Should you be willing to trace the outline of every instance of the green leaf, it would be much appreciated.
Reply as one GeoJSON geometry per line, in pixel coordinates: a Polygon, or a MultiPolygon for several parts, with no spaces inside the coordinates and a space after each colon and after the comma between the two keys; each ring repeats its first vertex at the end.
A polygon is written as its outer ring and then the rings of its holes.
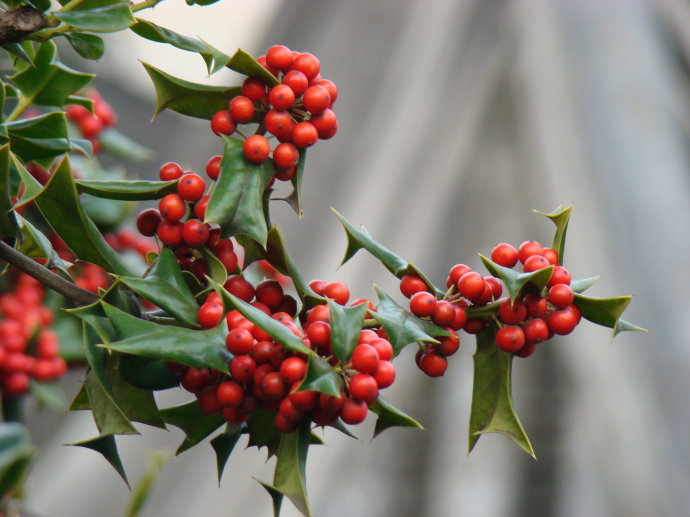
{"type": "Polygon", "coordinates": [[[122,463],[119,454],[114,436],[111,434],[106,435],[100,435],[97,437],[84,441],[72,443],[68,445],[83,447],[93,450],[101,454],[115,469],[127,485],[129,488],[129,483],[122,463]]]}
{"type": "Polygon", "coordinates": [[[268,159],[258,165],[249,163],[244,156],[242,141],[224,136],[224,151],[219,178],[216,182],[207,206],[204,222],[220,224],[222,236],[241,234],[249,236],[262,246],[266,246],[267,236],[267,225],[263,205],[264,188],[272,178],[274,174],[272,162],[268,159]]]}
{"type": "Polygon", "coordinates": [[[92,370],[88,373],[84,383],[88,397],[90,408],[99,431],[102,435],[121,434],[140,434],[131,423],[130,420],[92,370]]]}
{"type": "Polygon", "coordinates": [[[144,278],[128,277],[123,276],[118,277],[120,281],[129,287],[142,297],[150,301],[178,319],[190,325],[197,326],[198,322],[197,314],[199,307],[191,291],[185,281],[173,251],[167,247],[163,247],[159,256],[150,268],[144,278]]]}
{"type": "Polygon", "coordinates": [[[161,412],[163,419],[166,423],[180,428],[185,434],[186,438],[178,448],[175,454],[178,455],[196,445],[212,433],[226,422],[225,418],[221,414],[211,415],[205,415],[201,410],[196,400],[186,404],[164,409],[161,412]]]}
{"type": "Polygon", "coordinates": [[[17,216],[23,238],[23,242],[17,249],[25,255],[31,258],[43,258],[47,259],[46,267],[58,269],[66,278],[70,278],[67,268],[71,265],[67,262],[62,260],[54,250],[48,238],[28,221],[18,214],[17,216]]]}
{"type": "Polygon", "coordinates": [[[146,502],[150,498],[153,486],[160,475],[161,468],[168,460],[167,453],[163,451],[153,451],[149,453],[149,464],[146,471],[137,483],[130,498],[125,515],[125,517],[135,517],[139,515],[146,502]]]}
{"type": "Polygon", "coordinates": [[[58,412],[63,412],[67,410],[67,407],[63,392],[59,384],[55,382],[39,382],[31,379],[30,383],[29,390],[33,397],[40,403],[58,412]]]}
{"type": "Polygon", "coordinates": [[[29,434],[24,426],[15,422],[4,422],[0,424],[0,496],[5,497],[20,486],[28,469],[29,464],[36,451],[30,443],[29,434]]]}
{"type": "Polygon", "coordinates": [[[129,28],[135,33],[144,38],[155,42],[166,43],[182,50],[199,53],[206,63],[209,74],[213,74],[224,67],[230,61],[230,57],[221,52],[203,41],[184,36],[168,29],[159,26],[147,20],[136,18],[137,23],[129,28]]]}
{"type": "Polygon", "coordinates": [[[21,162],[14,153],[10,153],[11,161],[11,170],[16,173],[24,187],[24,193],[21,199],[21,201],[15,204],[15,210],[24,205],[34,200],[37,195],[39,195],[43,188],[43,186],[29,173],[21,162]]]}
{"type": "Polygon", "coordinates": [[[180,376],[168,368],[168,361],[161,359],[155,359],[127,354],[123,354],[120,360],[119,367],[120,375],[129,383],[134,386],[143,390],[149,390],[154,391],[167,389],[178,386],[180,382],[180,376]]]}
{"type": "Polygon", "coordinates": [[[238,310],[243,316],[259,327],[287,349],[296,352],[314,356],[314,352],[305,345],[303,341],[284,325],[280,322],[272,318],[265,313],[231,294],[221,286],[211,280],[209,283],[216,291],[220,295],[225,307],[238,310]]]}
{"type": "Polygon", "coordinates": [[[332,208],[332,210],[341,223],[347,235],[348,243],[346,253],[340,265],[344,264],[357,253],[360,249],[364,249],[376,258],[392,273],[399,279],[408,274],[416,274],[426,283],[432,293],[439,296],[445,293],[433,285],[429,279],[418,269],[412,264],[375,241],[365,228],[358,230],[342,215],[332,208]]]}
{"type": "Polygon", "coordinates": [[[335,303],[329,299],[328,304],[331,322],[331,341],[334,353],[337,358],[344,362],[349,360],[355,347],[358,343],[359,337],[367,310],[367,304],[361,304],[351,307],[345,307],[335,303]]]}
{"type": "Polygon", "coordinates": [[[257,77],[263,80],[269,88],[281,84],[274,75],[261,65],[248,53],[240,49],[238,49],[227,64],[227,67],[233,70],[249,77],[257,77]]]}
{"type": "Polygon", "coordinates": [[[553,270],[553,266],[549,266],[545,268],[532,272],[526,273],[521,273],[512,269],[497,264],[479,253],[480,258],[491,275],[500,279],[504,284],[511,301],[513,301],[524,292],[525,288],[529,287],[537,291],[539,291],[545,287],[551,277],[553,270]]]}
{"type": "Polygon", "coordinates": [[[240,94],[241,89],[237,87],[226,87],[212,86],[189,82],[172,76],[146,63],[142,63],[154,84],[156,95],[156,107],[153,118],[166,108],[184,115],[210,120],[217,111],[227,110],[229,100],[240,94]]]}
{"type": "Polygon", "coordinates": [[[469,431],[469,452],[473,449],[481,435],[487,433],[502,433],[529,454],[536,459],[532,446],[513,408],[511,384],[512,355],[502,351],[495,345],[495,328],[490,327],[477,335],[477,349],[474,355],[474,379],[469,431]]]}
{"type": "Polygon", "coordinates": [[[280,441],[281,434],[275,426],[274,419],[276,412],[259,409],[252,414],[246,423],[249,438],[247,447],[256,447],[260,449],[265,446],[268,450],[268,458],[272,457],[278,449],[280,441]]]}
{"type": "Polygon", "coordinates": [[[37,9],[42,12],[48,10],[51,6],[52,5],[50,0],[27,0],[27,4],[28,3],[33,6],[37,9]]]}
{"type": "Polygon", "coordinates": [[[576,280],[571,281],[570,286],[574,292],[579,294],[583,292],[593,285],[599,278],[599,276],[594,276],[596,277],[592,277],[576,280]]]}
{"type": "Polygon", "coordinates": [[[186,0],[187,5],[195,5],[204,6],[211,5],[219,1],[220,0],[186,0]]]}
{"type": "Polygon", "coordinates": [[[378,415],[373,437],[375,437],[388,428],[396,426],[401,427],[410,427],[424,429],[422,425],[417,421],[394,406],[380,395],[378,400],[368,407],[371,411],[378,415]]]}
{"type": "Polygon", "coordinates": [[[211,444],[216,454],[218,481],[220,483],[225,466],[230,455],[241,435],[242,426],[229,424],[224,432],[211,440],[211,444]]]}
{"type": "Polygon", "coordinates": [[[141,145],[136,141],[130,138],[122,133],[111,127],[106,129],[99,134],[99,141],[103,149],[114,156],[130,161],[137,162],[146,161],[151,159],[156,155],[153,151],[141,145]]]}
{"type": "Polygon", "coordinates": [[[128,5],[120,3],[106,6],[82,10],[60,11],[53,13],[56,18],[65,23],[85,31],[106,33],[111,32],[116,32],[127,28],[136,23],[136,19],[134,18],[128,5]]]}
{"type": "Polygon", "coordinates": [[[338,375],[330,364],[323,358],[311,355],[308,361],[307,371],[304,378],[298,387],[296,391],[314,391],[337,397],[340,397],[344,387],[343,379],[338,375]]]}
{"type": "Polygon", "coordinates": [[[65,34],[66,39],[75,51],[83,58],[91,60],[98,60],[103,56],[105,49],[105,45],[103,39],[97,35],[72,32],[65,34]]]}
{"type": "Polygon", "coordinates": [[[85,193],[100,198],[123,200],[153,200],[162,198],[166,195],[177,191],[177,180],[169,181],[125,180],[97,180],[81,179],[75,181],[77,189],[80,193],[85,193]]]}
{"type": "Polygon", "coordinates": [[[12,210],[12,203],[10,197],[10,160],[9,143],[0,147],[0,237],[13,237],[19,235],[19,226],[15,214],[12,210]]]}
{"type": "Polygon", "coordinates": [[[386,332],[396,355],[408,344],[419,341],[437,343],[436,337],[450,335],[447,331],[426,320],[420,318],[412,314],[397,304],[384,292],[378,286],[374,285],[379,301],[377,312],[369,311],[369,315],[380,323],[386,332]]]}
{"type": "Polygon", "coordinates": [[[200,252],[205,261],[208,268],[208,275],[218,284],[222,285],[227,281],[228,273],[223,264],[214,253],[205,246],[199,249],[200,252]]]}
{"type": "Polygon", "coordinates": [[[26,68],[9,78],[20,91],[23,102],[27,102],[40,105],[61,107],[67,102],[67,98],[77,91],[82,89],[92,81],[95,75],[79,72],[71,69],[56,60],[56,44],[50,40],[40,44],[37,50],[33,65],[26,68]]]}
{"type": "Polygon", "coordinates": [[[556,225],[556,230],[551,247],[558,252],[558,264],[562,266],[563,262],[564,248],[567,228],[572,209],[572,205],[565,208],[564,209],[561,204],[557,209],[550,213],[547,213],[535,210],[533,211],[549,218],[556,225]]]}
{"type": "Polygon", "coordinates": [[[613,330],[613,337],[624,331],[647,331],[647,330],[620,319],[623,313],[632,299],[632,296],[625,296],[610,298],[597,298],[587,297],[576,293],[574,303],[580,310],[584,318],[594,323],[614,329],[613,330]]]}
{"type": "Polygon", "coordinates": [[[167,325],[161,325],[148,321],[141,320],[122,311],[106,303],[102,303],[104,310],[121,339],[104,345],[104,348],[130,354],[177,362],[196,368],[210,367],[228,374],[228,362],[232,357],[225,344],[225,338],[227,334],[227,327],[224,322],[213,329],[201,331],[167,325]]]}
{"type": "Polygon", "coordinates": [[[291,180],[293,186],[293,190],[287,198],[285,199],[297,214],[300,219],[303,217],[302,203],[301,198],[301,188],[306,161],[306,149],[299,149],[299,159],[296,168],[295,174],[291,180]]]}
{"type": "Polygon", "coordinates": [[[278,451],[273,484],[262,483],[274,499],[274,511],[280,509],[280,498],[276,504],[276,492],[288,498],[302,514],[307,517],[311,516],[306,493],[306,476],[305,471],[307,455],[311,437],[311,423],[306,419],[295,432],[287,434],[282,434],[278,451]]]}
{"type": "Polygon", "coordinates": [[[28,65],[33,65],[33,60],[32,58],[19,43],[7,43],[0,46],[9,53],[25,61],[28,65]]]}
{"type": "Polygon", "coordinates": [[[69,139],[65,117],[63,112],[54,112],[13,122],[5,123],[9,138],[12,152],[18,156],[25,162],[36,161],[53,158],[72,150],[73,146],[69,139]]]}

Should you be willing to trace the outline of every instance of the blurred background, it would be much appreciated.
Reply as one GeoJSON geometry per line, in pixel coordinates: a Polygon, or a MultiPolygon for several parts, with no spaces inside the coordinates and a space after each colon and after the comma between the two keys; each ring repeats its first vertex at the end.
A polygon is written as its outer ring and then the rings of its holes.
{"type": "MultiPolygon", "coordinates": [[[[690,337],[687,298],[690,281],[690,157],[687,151],[690,126],[690,3],[685,0],[475,0],[221,1],[205,9],[167,1],[142,16],[183,34],[200,37],[230,55],[238,46],[258,56],[277,42],[318,56],[324,76],[338,84],[339,135],[309,150],[303,192],[306,216],[300,221],[287,206],[276,202],[272,213],[286,235],[288,249],[306,278],[347,281],[355,297],[374,297],[371,281],[396,294],[398,282],[380,265],[362,253],[337,270],[345,248],[345,236],[328,207],[334,207],[355,224],[363,224],[381,242],[419,267],[439,285],[452,265],[461,262],[480,268],[476,252],[488,253],[498,242],[551,241],[552,223],[531,211],[575,204],[566,247],[566,265],[576,278],[601,275],[592,296],[636,295],[625,316],[651,333],[624,333],[611,343],[609,330],[583,322],[572,335],[545,343],[529,360],[515,360],[513,387],[516,408],[537,453],[536,463],[501,435],[485,435],[468,457],[467,432],[471,396],[473,339],[466,335],[444,378],[429,379],[416,369],[409,349],[396,361],[398,380],[386,397],[423,423],[426,430],[391,429],[371,442],[372,421],[358,427],[359,441],[326,431],[327,446],[311,448],[307,468],[308,489],[314,516],[430,516],[680,517],[690,515],[690,337]]],[[[238,85],[240,78],[229,71],[207,78],[201,58],[124,33],[110,39],[105,57],[91,69],[100,74],[97,86],[119,114],[119,128],[158,152],[156,160],[131,168],[131,174],[154,178],[161,163],[174,160],[198,170],[222,147],[205,122],[165,112],[150,124],[155,94],[138,58],[186,80],[238,85]]],[[[131,494],[111,467],[95,452],[61,445],[95,436],[90,415],[75,413],[34,429],[43,447],[29,480],[27,509],[38,516],[121,516],[131,494]]],[[[212,447],[202,445],[165,464],[142,515],[151,517],[271,515],[271,500],[254,478],[271,480],[273,460],[265,464],[265,453],[239,445],[231,457],[219,488],[212,447]]],[[[182,434],[142,427],[143,436],[118,438],[122,459],[133,483],[146,470],[151,447],[173,454],[182,434]]],[[[180,395],[164,392],[160,402],[176,402],[180,395]]],[[[299,515],[286,501],[283,516],[299,515]]]]}

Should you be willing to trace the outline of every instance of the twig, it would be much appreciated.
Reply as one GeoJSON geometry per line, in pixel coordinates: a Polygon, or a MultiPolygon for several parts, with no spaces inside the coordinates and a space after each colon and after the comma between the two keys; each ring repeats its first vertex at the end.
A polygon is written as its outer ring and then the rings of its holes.
{"type": "Polygon", "coordinates": [[[19,42],[28,35],[44,27],[45,23],[45,18],[43,14],[35,8],[28,6],[22,6],[16,9],[7,11],[0,13],[0,45],[19,42]]]}

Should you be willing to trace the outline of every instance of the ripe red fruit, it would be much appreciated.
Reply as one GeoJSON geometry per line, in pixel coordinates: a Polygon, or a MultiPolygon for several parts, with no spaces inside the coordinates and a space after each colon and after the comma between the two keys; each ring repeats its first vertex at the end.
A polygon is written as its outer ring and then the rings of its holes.
{"type": "Polygon", "coordinates": [[[278,71],[268,66],[265,56],[260,56],[257,58],[257,62],[265,68],[276,77],[278,75],[278,71]]]}
{"type": "Polygon", "coordinates": [[[313,81],[312,84],[324,87],[328,92],[330,96],[330,101],[331,107],[337,99],[338,91],[337,87],[334,82],[327,79],[322,79],[317,81],[313,81]]]}
{"type": "Polygon", "coordinates": [[[294,94],[298,97],[302,95],[307,89],[309,84],[309,80],[304,73],[298,70],[289,70],[283,78],[282,83],[288,86],[293,90],[294,94]]]}
{"type": "Polygon", "coordinates": [[[378,337],[374,339],[368,343],[374,348],[375,348],[379,356],[380,361],[389,361],[393,358],[394,352],[392,345],[387,339],[379,338],[378,337]]]}
{"type": "Polygon", "coordinates": [[[255,342],[254,338],[248,330],[244,328],[233,328],[226,337],[226,347],[232,354],[237,356],[251,353],[255,342]]]}
{"type": "Polygon", "coordinates": [[[496,334],[495,341],[499,349],[509,353],[515,353],[525,344],[525,335],[521,327],[507,325],[500,328],[496,334]]]}
{"type": "Polygon", "coordinates": [[[308,148],[315,144],[318,139],[318,132],[315,126],[309,122],[303,121],[305,122],[300,122],[294,126],[292,133],[292,140],[295,145],[301,148],[308,148]]]}
{"type": "Polygon", "coordinates": [[[222,160],[222,156],[218,155],[219,156],[214,156],[210,158],[206,165],[205,170],[208,176],[213,180],[217,180],[220,174],[220,165],[222,160]]]}
{"type": "Polygon", "coordinates": [[[85,107],[80,105],[73,104],[66,106],[66,114],[67,118],[74,122],[78,122],[91,114],[89,110],[85,107]]]}
{"type": "Polygon", "coordinates": [[[393,384],[396,376],[396,371],[394,365],[390,362],[386,360],[382,360],[378,362],[377,367],[374,373],[372,374],[377,383],[379,389],[383,389],[388,387],[393,384]]]}
{"type": "Polygon", "coordinates": [[[319,139],[325,140],[330,138],[335,135],[338,127],[337,117],[331,109],[326,109],[317,115],[313,115],[308,121],[313,124],[317,131],[319,139]]]}
{"type": "Polygon", "coordinates": [[[136,222],[137,228],[140,233],[145,236],[150,237],[156,234],[158,226],[163,220],[159,211],[154,208],[150,208],[141,212],[138,216],[136,222]]]}
{"type": "Polygon", "coordinates": [[[533,272],[550,266],[548,260],[544,257],[540,255],[532,255],[525,260],[523,268],[524,272],[533,272]]]}
{"type": "Polygon", "coordinates": [[[518,257],[520,262],[524,265],[528,258],[532,256],[537,255],[543,256],[543,248],[539,242],[535,241],[524,241],[520,246],[518,250],[518,257]]]}
{"type": "Polygon", "coordinates": [[[193,368],[189,368],[183,375],[181,380],[181,384],[184,389],[190,392],[195,393],[200,391],[208,385],[209,377],[207,371],[193,368]]]}
{"type": "MultiPolygon", "coordinates": [[[[194,205],[193,210],[194,214],[198,219],[202,220],[204,219],[207,206],[210,199],[210,195],[205,195],[194,205]]],[[[209,237],[210,235],[210,229],[209,231],[209,237]]]]}
{"type": "Polygon", "coordinates": [[[544,247],[543,252],[544,257],[548,260],[551,265],[557,265],[558,263],[559,258],[558,253],[557,251],[551,248],[545,248],[544,247]]]}
{"type": "Polygon", "coordinates": [[[256,287],[255,295],[257,300],[272,308],[278,305],[282,301],[284,294],[282,286],[276,280],[265,280],[256,287]]]}
{"type": "Polygon", "coordinates": [[[252,135],[246,139],[243,145],[244,156],[250,161],[257,164],[263,162],[268,156],[270,152],[270,145],[265,137],[261,135],[252,135]]]}
{"type": "Polygon", "coordinates": [[[500,243],[491,251],[491,260],[499,265],[510,268],[516,265],[518,261],[518,251],[511,245],[507,243],[500,243]]]}
{"type": "Polygon", "coordinates": [[[547,322],[549,327],[555,334],[564,335],[571,333],[579,321],[579,310],[574,306],[569,306],[568,308],[554,311],[549,315],[547,322]],[[575,311],[571,310],[571,307],[576,310],[575,311]]]}
{"type": "Polygon", "coordinates": [[[418,275],[414,274],[407,274],[402,277],[400,284],[400,289],[402,293],[405,297],[409,298],[416,293],[427,290],[427,285],[418,275]]]}
{"type": "Polygon", "coordinates": [[[570,273],[567,269],[562,266],[556,265],[553,269],[552,275],[547,284],[547,287],[551,287],[557,284],[563,284],[570,285],[571,281],[571,277],[570,273]]]}
{"type": "Polygon", "coordinates": [[[450,302],[443,300],[437,302],[435,307],[433,313],[431,314],[432,320],[435,324],[442,327],[446,327],[450,325],[453,321],[455,317],[455,308],[450,302]]]}
{"type": "Polygon", "coordinates": [[[446,371],[448,363],[447,359],[443,356],[433,352],[429,352],[421,355],[420,357],[418,366],[427,376],[434,377],[442,376],[446,371]]]}
{"type": "Polygon", "coordinates": [[[178,164],[174,162],[168,162],[161,166],[159,173],[159,177],[161,181],[170,181],[175,180],[181,177],[183,173],[182,167],[178,164]]]}
{"type": "Polygon", "coordinates": [[[231,116],[230,111],[226,110],[220,110],[213,115],[210,124],[212,130],[217,136],[226,135],[231,135],[236,130],[236,123],[231,116]]]}
{"type": "Polygon", "coordinates": [[[324,289],[323,295],[327,298],[331,299],[336,303],[340,305],[345,305],[349,299],[350,295],[349,289],[344,283],[335,281],[327,283],[324,289]]]}
{"type": "Polygon", "coordinates": [[[311,323],[317,321],[321,321],[325,322],[330,323],[330,312],[328,306],[324,304],[325,305],[318,305],[314,307],[308,312],[307,317],[307,323],[311,323]]]}
{"type": "Polygon", "coordinates": [[[157,231],[157,235],[163,244],[169,247],[174,248],[180,246],[183,242],[183,224],[178,222],[172,222],[164,220],[159,226],[157,231]]]}
{"type": "Polygon", "coordinates": [[[257,370],[257,365],[255,361],[251,356],[245,355],[235,357],[230,363],[229,368],[232,377],[239,383],[246,383],[253,379],[254,375],[257,370]]]}
{"type": "Polygon", "coordinates": [[[235,122],[242,123],[250,122],[254,114],[255,110],[253,101],[249,98],[241,95],[235,97],[229,102],[228,109],[230,116],[235,122]]]}
{"type": "Polygon", "coordinates": [[[461,295],[466,298],[471,300],[476,299],[482,295],[486,286],[484,279],[479,273],[471,271],[462,275],[456,284],[461,295]]]}
{"type": "Polygon", "coordinates": [[[94,115],[88,115],[79,121],[78,126],[84,138],[88,139],[92,139],[98,136],[98,135],[104,128],[104,124],[99,118],[94,115]]]}
{"type": "Polygon", "coordinates": [[[318,406],[328,413],[339,413],[342,408],[346,398],[344,394],[342,394],[338,397],[331,396],[324,393],[321,393],[319,396],[318,406]]]}
{"type": "Polygon", "coordinates": [[[316,57],[309,53],[303,53],[295,57],[292,64],[292,69],[302,72],[309,81],[314,78],[319,74],[320,68],[320,62],[316,57]]]}
{"type": "Polygon", "coordinates": [[[309,286],[316,295],[322,296],[327,283],[324,281],[319,279],[315,279],[309,282],[309,286]]]}
{"type": "Polygon", "coordinates": [[[466,320],[466,315],[464,309],[461,307],[456,305],[454,308],[454,318],[449,326],[454,330],[458,330],[464,327],[466,320]]]}
{"type": "Polygon", "coordinates": [[[546,313],[547,307],[547,303],[546,298],[541,297],[538,293],[529,293],[523,300],[527,308],[527,312],[528,316],[533,317],[537,317],[541,316],[546,313]]]}
{"type": "Polygon", "coordinates": [[[413,294],[410,300],[410,311],[417,316],[422,317],[432,315],[436,307],[437,303],[436,298],[431,293],[424,291],[413,294]]]}
{"type": "Polygon", "coordinates": [[[376,401],[378,397],[378,385],[373,376],[361,373],[355,375],[350,379],[349,390],[351,397],[356,400],[365,402],[370,404],[376,401]]]}
{"type": "Polygon", "coordinates": [[[241,94],[255,102],[261,101],[266,93],[266,86],[262,79],[255,77],[247,77],[242,84],[241,90],[241,94]]]}
{"type": "Polygon", "coordinates": [[[190,172],[183,175],[179,180],[177,187],[178,195],[184,200],[194,202],[199,200],[203,195],[206,187],[206,183],[199,175],[190,172]]]}
{"type": "Polygon", "coordinates": [[[279,372],[282,379],[287,385],[291,385],[302,380],[303,379],[307,369],[307,365],[306,361],[298,357],[289,357],[282,362],[279,372]]]}
{"type": "Polygon", "coordinates": [[[574,293],[571,287],[565,284],[557,284],[549,289],[548,296],[548,301],[554,306],[560,309],[562,309],[572,304],[574,300],[574,293]]]}
{"type": "Polygon", "coordinates": [[[281,399],[285,394],[286,388],[279,372],[270,372],[265,375],[261,383],[261,389],[266,399],[281,399]]]}
{"type": "Polygon", "coordinates": [[[368,407],[365,401],[358,401],[348,397],[345,400],[342,408],[340,412],[340,417],[345,424],[354,425],[359,424],[365,420],[368,412],[368,407]]]}
{"type": "Polygon", "coordinates": [[[222,304],[216,303],[206,303],[200,307],[197,314],[197,318],[201,326],[207,329],[212,328],[219,324],[223,317],[223,312],[224,310],[222,304]]]}
{"type": "Polygon", "coordinates": [[[246,302],[251,302],[254,297],[254,287],[249,282],[239,275],[231,275],[224,285],[225,289],[235,296],[236,296],[246,302]]]}
{"type": "Polygon", "coordinates": [[[236,408],[240,406],[244,397],[244,390],[238,383],[229,380],[221,383],[218,387],[216,394],[218,402],[221,406],[227,406],[236,408]]]}
{"type": "Polygon", "coordinates": [[[315,321],[307,326],[306,332],[307,336],[313,344],[319,347],[324,347],[330,345],[330,326],[328,323],[321,321],[315,321]]]}
{"type": "Polygon", "coordinates": [[[444,356],[449,356],[455,354],[459,348],[460,344],[460,339],[457,334],[453,329],[449,328],[444,329],[452,334],[449,336],[443,336],[437,337],[439,343],[435,347],[436,351],[444,356]]]}
{"type": "Polygon", "coordinates": [[[514,325],[523,322],[527,315],[527,306],[517,298],[512,304],[510,299],[506,298],[501,303],[499,307],[499,316],[503,322],[509,325],[514,325]]]}
{"type": "Polygon", "coordinates": [[[276,70],[280,70],[281,71],[289,69],[293,63],[293,55],[291,50],[287,47],[283,45],[274,45],[266,53],[265,59],[268,66],[276,70]]]}
{"type": "Polygon", "coordinates": [[[285,169],[279,169],[276,173],[274,178],[282,181],[290,181],[296,174],[296,167],[292,167],[285,169]]]}
{"type": "Polygon", "coordinates": [[[282,111],[288,110],[293,104],[295,100],[295,94],[289,86],[282,84],[273,87],[269,92],[269,102],[272,107],[277,110],[282,111]]]}
{"type": "Polygon", "coordinates": [[[477,334],[483,330],[486,326],[486,321],[482,319],[468,318],[465,323],[463,327],[464,331],[470,334],[477,334]]]}
{"type": "Polygon", "coordinates": [[[299,160],[299,151],[293,144],[287,143],[281,143],[274,149],[273,158],[274,165],[278,168],[283,169],[288,169],[296,166],[299,160]]]}
{"type": "Polygon", "coordinates": [[[186,212],[186,205],[182,198],[177,194],[172,193],[165,196],[159,201],[159,213],[162,217],[164,219],[169,222],[177,222],[185,216],[186,212]]]}
{"type": "Polygon", "coordinates": [[[304,107],[310,112],[315,115],[317,115],[329,108],[331,101],[329,92],[322,86],[315,85],[310,87],[304,92],[303,99],[304,107]]]}
{"type": "Polygon", "coordinates": [[[198,247],[203,245],[207,241],[209,234],[209,229],[207,225],[198,219],[190,219],[183,225],[183,238],[186,244],[193,247],[198,247]]]}
{"type": "Polygon", "coordinates": [[[316,403],[318,396],[318,392],[310,391],[295,391],[297,386],[293,385],[289,397],[292,402],[294,407],[300,411],[306,412],[312,409],[316,403]]]}
{"type": "Polygon", "coordinates": [[[453,283],[457,283],[464,274],[472,271],[470,267],[464,264],[455,264],[451,269],[449,273],[449,277],[453,283]]]}
{"type": "Polygon", "coordinates": [[[304,414],[304,412],[296,408],[293,403],[289,396],[287,396],[281,401],[278,409],[279,413],[288,421],[294,423],[298,422],[304,414]]]}
{"type": "Polygon", "coordinates": [[[379,355],[376,349],[372,346],[368,344],[358,344],[353,351],[351,360],[353,368],[361,373],[372,374],[376,371],[379,361],[379,355]]]}
{"type": "Polygon", "coordinates": [[[500,298],[502,294],[503,289],[502,285],[498,279],[494,277],[490,276],[486,276],[484,279],[486,283],[490,288],[492,292],[492,299],[496,300],[500,298]]]}
{"type": "Polygon", "coordinates": [[[534,318],[526,321],[523,325],[523,330],[525,337],[526,344],[534,344],[542,342],[548,339],[549,333],[548,327],[545,321],[538,318],[534,318]]]}
{"type": "Polygon", "coordinates": [[[290,114],[284,111],[270,110],[265,114],[264,122],[267,131],[275,136],[281,142],[286,142],[290,141],[295,127],[295,123],[290,114]]]}

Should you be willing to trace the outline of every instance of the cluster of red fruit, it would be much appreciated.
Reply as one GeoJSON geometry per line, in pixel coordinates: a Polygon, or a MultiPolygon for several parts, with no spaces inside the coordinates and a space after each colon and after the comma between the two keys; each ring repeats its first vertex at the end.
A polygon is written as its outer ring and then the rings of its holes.
{"type": "MultiPolygon", "coordinates": [[[[240,275],[230,277],[224,286],[227,290],[284,325],[303,341],[305,346],[328,360],[343,381],[343,390],[338,397],[310,390],[296,391],[307,372],[307,355],[287,350],[262,329],[245,318],[236,309],[225,314],[221,299],[213,292],[199,309],[198,320],[203,327],[210,328],[219,324],[224,316],[229,332],[226,339],[226,347],[234,357],[229,364],[230,376],[208,369],[181,368],[181,386],[196,395],[201,408],[206,413],[222,413],[229,422],[237,424],[246,421],[257,408],[276,411],[274,422],[277,429],[285,433],[292,432],[305,417],[319,425],[328,425],[340,418],[347,424],[358,424],[366,418],[369,406],[378,399],[379,390],[390,386],[395,378],[395,369],[390,361],[393,357],[393,348],[390,342],[369,328],[361,330],[358,343],[347,361],[341,362],[334,356],[330,336],[330,316],[328,305],[317,305],[308,312],[302,329],[294,321],[297,308],[295,300],[284,293],[280,284],[274,280],[264,280],[256,288],[240,275]]],[[[317,294],[332,298],[334,302],[345,305],[349,298],[349,289],[340,282],[313,281],[311,285],[317,294]]]]}
{"type": "Polygon", "coordinates": [[[0,295],[0,312],[3,318],[0,322],[0,392],[3,397],[13,397],[28,391],[31,377],[38,381],[48,381],[61,377],[67,369],[67,363],[59,356],[59,344],[57,335],[47,327],[53,322],[53,315],[50,309],[43,305],[44,291],[42,284],[33,278],[23,273],[18,273],[13,291],[0,295]]]}
{"type": "Polygon", "coordinates": [[[87,108],[81,105],[73,104],[67,106],[66,111],[66,115],[69,120],[75,123],[81,135],[92,143],[94,154],[99,153],[101,149],[101,145],[98,137],[103,130],[109,127],[114,127],[117,123],[117,117],[112,107],[102,97],[96,90],[90,90],[87,95],[93,102],[93,113],[87,108]]]}
{"type": "MultiPolygon", "coordinates": [[[[162,181],[178,180],[177,192],[166,195],[159,202],[158,209],[152,208],[141,211],[136,222],[138,231],[145,236],[157,235],[163,245],[174,249],[182,268],[190,271],[202,281],[208,272],[208,266],[205,259],[194,248],[205,246],[211,249],[229,272],[234,272],[238,265],[238,259],[231,239],[220,239],[220,230],[203,222],[210,195],[205,195],[206,181],[193,171],[184,171],[180,165],[171,161],[160,168],[159,176],[162,181]]],[[[220,156],[213,156],[206,165],[206,172],[211,180],[216,180],[220,172],[220,156]]]]}
{"type": "Polygon", "coordinates": [[[312,54],[293,51],[283,45],[277,45],[270,48],[265,55],[258,58],[258,62],[276,77],[281,83],[268,89],[264,81],[257,77],[249,77],[242,83],[241,94],[230,100],[228,109],[217,112],[211,120],[211,129],[218,135],[230,135],[237,131],[237,124],[259,123],[256,134],[246,137],[243,148],[246,158],[253,163],[261,163],[271,155],[271,145],[264,135],[267,131],[279,141],[272,151],[273,164],[277,170],[276,178],[286,181],[294,176],[299,157],[299,148],[309,148],[320,139],[329,139],[336,134],[338,127],[336,116],[332,110],[338,94],[337,86],[331,81],[320,76],[320,61],[312,54]]]}

